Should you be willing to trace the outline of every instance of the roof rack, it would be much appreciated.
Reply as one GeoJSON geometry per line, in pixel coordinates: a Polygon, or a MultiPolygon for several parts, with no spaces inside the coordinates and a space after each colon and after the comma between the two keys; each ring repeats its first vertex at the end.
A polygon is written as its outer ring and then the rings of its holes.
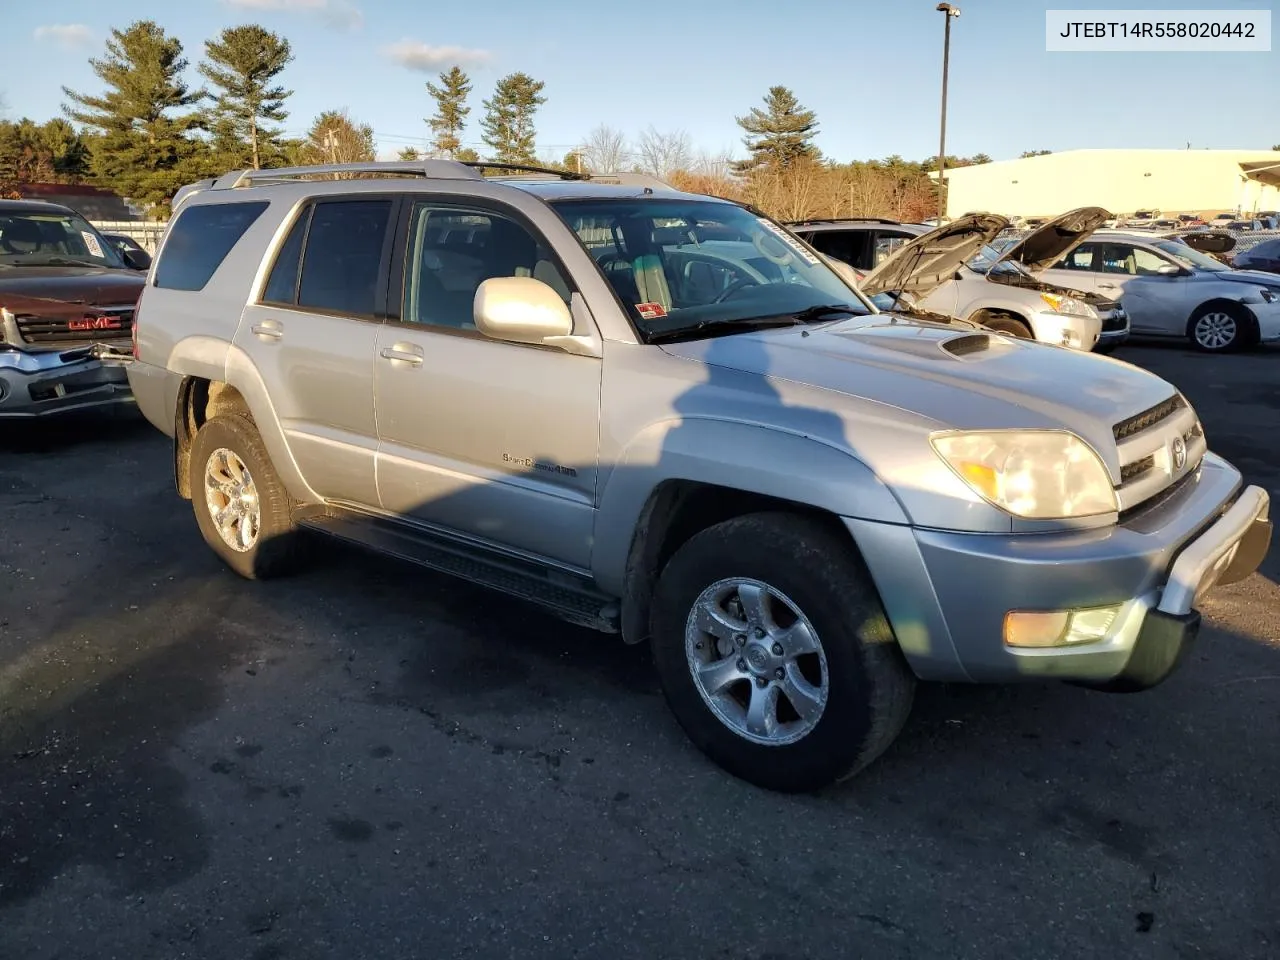
{"type": "Polygon", "coordinates": [[[673,189],[669,183],[649,174],[631,173],[589,174],[540,166],[492,161],[460,161],[448,159],[429,158],[415,161],[373,161],[312,165],[267,169],[248,169],[232,171],[218,177],[208,178],[179,188],[170,204],[173,211],[192,194],[206,190],[226,190],[285,183],[329,175],[354,174],[463,180],[487,179],[482,171],[493,170],[512,175],[494,179],[536,179],[540,177],[553,177],[563,180],[597,182],[664,190],[673,189]]]}
{"type": "Polygon", "coordinates": [[[788,225],[797,225],[831,223],[877,223],[889,225],[900,225],[904,221],[878,217],[864,217],[853,216],[849,217],[821,218],[811,218],[793,221],[787,221],[788,225]]]}
{"type": "Polygon", "coordinates": [[[481,174],[474,172],[469,165],[458,161],[432,158],[414,161],[376,161],[311,165],[257,170],[249,169],[230,172],[214,181],[210,189],[235,189],[261,184],[279,183],[326,174],[374,174],[446,179],[481,179],[481,174]]]}

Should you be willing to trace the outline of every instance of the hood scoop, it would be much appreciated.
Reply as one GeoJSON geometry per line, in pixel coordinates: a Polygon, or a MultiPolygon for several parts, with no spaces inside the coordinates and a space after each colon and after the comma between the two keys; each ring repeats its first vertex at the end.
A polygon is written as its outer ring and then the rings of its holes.
{"type": "Polygon", "coordinates": [[[990,337],[986,334],[977,333],[960,336],[946,341],[942,344],[942,349],[951,355],[959,357],[985,351],[990,349],[990,337]]]}

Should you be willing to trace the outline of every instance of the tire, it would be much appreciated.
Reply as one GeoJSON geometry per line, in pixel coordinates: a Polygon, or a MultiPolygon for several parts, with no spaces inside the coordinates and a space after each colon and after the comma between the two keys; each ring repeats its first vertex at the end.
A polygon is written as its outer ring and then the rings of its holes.
{"type": "Polygon", "coordinates": [[[1035,339],[1033,332],[1024,322],[1015,318],[1003,316],[995,316],[983,321],[984,325],[995,331],[1007,334],[1020,339],[1035,339]]]}
{"type": "Polygon", "coordinates": [[[201,426],[192,443],[189,478],[193,506],[198,526],[207,544],[235,572],[248,579],[265,579],[285,575],[297,568],[299,532],[292,520],[293,503],[272,465],[264,444],[253,422],[243,415],[233,414],[212,418],[201,426]],[[247,471],[249,496],[244,502],[247,512],[240,517],[233,532],[236,536],[247,529],[253,534],[253,504],[257,505],[256,535],[243,537],[236,546],[224,538],[214,517],[213,504],[229,502],[227,495],[221,491],[211,492],[205,479],[212,474],[236,483],[236,461],[247,471]]]}
{"type": "Polygon", "coordinates": [[[1205,353],[1223,353],[1235,351],[1251,343],[1253,330],[1253,318],[1244,308],[1233,304],[1205,304],[1194,312],[1187,325],[1187,336],[1194,348],[1205,353]]]}
{"type": "Polygon", "coordinates": [[[674,716],[694,744],[729,773],[758,786],[782,792],[809,792],[855,775],[885,751],[900,732],[911,710],[915,681],[898,646],[870,578],[849,542],[816,520],[784,513],[759,513],[733,519],[704,530],[682,545],[664,568],[654,594],[651,643],[662,689],[674,716]],[[741,645],[743,634],[730,629],[730,616],[715,624],[723,640],[690,627],[701,602],[719,588],[720,598],[734,611],[734,578],[750,581],[744,587],[764,585],[774,593],[772,625],[797,626],[796,632],[778,636],[794,648],[806,620],[822,651],[791,659],[776,656],[769,634],[741,645]],[[776,696],[773,733],[752,737],[745,716],[754,696],[776,696]],[[734,677],[715,698],[694,679],[694,664],[705,660],[720,664],[722,678],[734,677]],[[807,722],[784,691],[819,692],[825,676],[825,700],[807,722]],[[798,686],[797,674],[810,685],[798,686]],[[788,605],[803,618],[791,616],[788,605]]]}

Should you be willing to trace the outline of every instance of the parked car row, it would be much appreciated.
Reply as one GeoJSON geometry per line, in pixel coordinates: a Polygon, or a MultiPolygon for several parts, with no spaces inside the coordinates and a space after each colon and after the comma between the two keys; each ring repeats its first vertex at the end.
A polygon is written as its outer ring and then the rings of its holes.
{"type": "Polygon", "coordinates": [[[937,229],[885,220],[841,220],[794,222],[789,227],[825,254],[855,267],[858,281],[883,309],[951,316],[1007,333],[1084,350],[1109,351],[1130,336],[1184,338],[1203,351],[1218,352],[1280,339],[1280,276],[1265,271],[1275,268],[1280,243],[1263,242],[1230,266],[1203,251],[1228,234],[1174,234],[1100,229],[1113,217],[1097,207],[1070,211],[1021,236],[1008,234],[1009,222],[1002,217],[972,213],[937,229]]]}

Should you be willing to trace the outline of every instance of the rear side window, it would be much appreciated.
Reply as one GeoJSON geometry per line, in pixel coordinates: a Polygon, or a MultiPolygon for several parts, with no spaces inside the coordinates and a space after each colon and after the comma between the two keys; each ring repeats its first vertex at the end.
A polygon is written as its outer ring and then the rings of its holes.
{"type": "Polygon", "coordinates": [[[376,291],[383,251],[393,203],[389,200],[330,201],[315,203],[306,240],[296,302],[299,307],[358,317],[370,317],[375,313],[376,291]]]}
{"type": "Polygon", "coordinates": [[[312,212],[309,207],[298,219],[281,247],[264,291],[262,301],[268,303],[291,304],[295,303],[304,240],[312,212]]]}
{"type": "Polygon", "coordinates": [[[227,204],[211,204],[189,207],[180,213],[170,229],[154,272],[156,287],[192,291],[202,290],[231,250],[252,224],[258,219],[269,204],[264,201],[227,204]]]}

